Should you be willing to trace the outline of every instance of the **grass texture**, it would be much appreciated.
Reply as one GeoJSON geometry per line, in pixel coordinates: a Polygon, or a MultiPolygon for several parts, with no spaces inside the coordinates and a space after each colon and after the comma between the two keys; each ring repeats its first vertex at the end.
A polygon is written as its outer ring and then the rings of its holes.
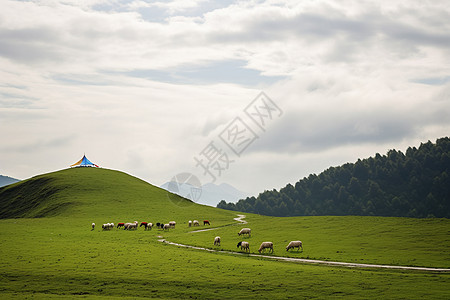
{"type": "Polygon", "coordinates": [[[241,240],[250,241],[251,251],[256,254],[260,241],[274,241],[274,255],[355,262],[436,267],[448,268],[450,264],[449,219],[424,219],[357,217],[311,217],[277,218],[247,214],[246,219],[249,223],[245,225],[236,224],[234,212],[199,205],[180,198],[168,197],[167,192],[121,172],[101,169],[77,168],[46,174],[0,189],[0,242],[0,298],[5,299],[59,299],[63,298],[114,299],[312,299],[337,298],[362,299],[450,299],[450,274],[428,272],[350,268],[310,265],[277,261],[240,255],[216,253],[183,248],[161,243],[160,239],[211,248],[237,251],[236,244],[241,240]],[[131,222],[135,220],[151,222],[177,221],[176,228],[167,232],[155,229],[130,231],[121,230],[101,231],[101,224],[108,222],[131,222]],[[186,221],[194,219],[201,221],[208,219],[215,230],[191,233],[186,221]],[[305,250],[286,253],[285,248],[289,240],[303,240],[305,250]],[[252,237],[238,237],[237,233],[241,227],[252,227],[252,237]],[[222,246],[213,246],[213,240],[216,235],[222,236],[222,246]],[[97,223],[95,230],[91,230],[91,222],[97,223]]]}

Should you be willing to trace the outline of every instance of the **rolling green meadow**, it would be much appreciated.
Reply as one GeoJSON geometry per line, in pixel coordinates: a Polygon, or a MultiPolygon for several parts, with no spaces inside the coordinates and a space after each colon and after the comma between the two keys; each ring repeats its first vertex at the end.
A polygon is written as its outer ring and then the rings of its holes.
{"type": "Polygon", "coordinates": [[[114,299],[318,299],[450,299],[450,272],[426,272],[422,271],[367,268],[351,268],[280,261],[259,257],[252,257],[244,253],[224,253],[191,249],[162,243],[161,239],[173,242],[219,250],[241,252],[235,245],[241,240],[249,241],[251,253],[257,253],[260,242],[273,241],[274,253],[269,255],[347,262],[443,268],[450,268],[450,221],[446,219],[385,218],[377,217],[273,217],[245,214],[248,224],[241,224],[234,220],[236,212],[196,204],[177,196],[169,197],[166,191],[124,173],[105,169],[87,168],[74,168],[38,176],[0,189],[0,299],[59,299],[63,298],[114,299]],[[128,231],[115,228],[109,231],[102,231],[101,224],[111,222],[177,222],[176,228],[165,232],[159,229],[128,231]],[[304,250],[286,252],[285,247],[292,240],[303,240],[304,250]],[[188,227],[187,222],[194,219],[211,221],[211,226],[188,227]],[[244,227],[251,227],[252,237],[240,237],[236,234],[244,227]],[[213,246],[213,240],[218,234],[222,240],[221,246],[213,246]],[[198,232],[191,231],[206,228],[214,230],[198,232]],[[91,222],[97,223],[95,229],[91,230],[91,222]]]}

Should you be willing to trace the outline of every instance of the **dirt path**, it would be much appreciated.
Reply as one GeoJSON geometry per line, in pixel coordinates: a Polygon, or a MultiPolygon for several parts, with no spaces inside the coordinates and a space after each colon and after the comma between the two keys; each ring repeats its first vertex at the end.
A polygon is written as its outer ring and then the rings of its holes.
{"type": "MultiPolygon", "coordinates": [[[[441,272],[450,273],[450,269],[441,268],[423,267],[396,266],[392,265],[367,264],[357,263],[353,263],[330,261],[297,258],[283,257],[278,256],[264,255],[231,251],[222,250],[218,250],[195,246],[181,244],[168,241],[164,239],[157,240],[164,243],[181,247],[211,252],[254,257],[270,259],[284,261],[300,263],[307,264],[313,264],[333,266],[347,267],[354,268],[372,268],[387,269],[406,270],[410,270],[432,272],[441,272]]],[[[238,217],[233,219],[244,224],[248,224],[244,219],[246,215],[238,215],[238,217]]],[[[217,228],[203,229],[190,232],[199,232],[218,229],[222,227],[215,227],[217,228]]]]}
{"type": "Polygon", "coordinates": [[[243,224],[247,224],[248,222],[244,220],[243,219],[247,216],[243,215],[238,214],[238,217],[233,219],[243,224]]]}
{"type": "MultiPolygon", "coordinates": [[[[225,225],[217,227],[204,229],[200,229],[191,231],[188,232],[190,233],[195,233],[208,231],[215,230],[228,226],[237,225],[235,224],[229,224],[225,225]]],[[[232,219],[239,222],[242,224],[247,224],[248,222],[244,220],[243,219],[247,216],[243,215],[239,215],[239,213],[236,218],[232,219]]]]}
{"type": "Polygon", "coordinates": [[[216,230],[220,228],[225,227],[226,226],[222,226],[218,227],[204,229],[200,229],[187,232],[189,233],[195,233],[207,231],[216,230]]]}

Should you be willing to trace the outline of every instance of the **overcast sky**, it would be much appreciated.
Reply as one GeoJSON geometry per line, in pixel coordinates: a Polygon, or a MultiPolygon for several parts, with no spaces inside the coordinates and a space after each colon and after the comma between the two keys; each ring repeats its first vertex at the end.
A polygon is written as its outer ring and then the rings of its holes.
{"type": "Polygon", "coordinates": [[[393,148],[401,150],[450,134],[450,7],[447,1],[360,1],[209,1],[205,0],[157,1],[52,0],[20,1],[1,0],[0,16],[0,174],[22,179],[68,167],[86,154],[91,161],[103,167],[123,171],[159,186],[181,172],[189,172],[197,176],[202,184],[225,182],[252,194],[294,183],[311,173],[319,173],[329,167],[386,152],[393,148]]]}

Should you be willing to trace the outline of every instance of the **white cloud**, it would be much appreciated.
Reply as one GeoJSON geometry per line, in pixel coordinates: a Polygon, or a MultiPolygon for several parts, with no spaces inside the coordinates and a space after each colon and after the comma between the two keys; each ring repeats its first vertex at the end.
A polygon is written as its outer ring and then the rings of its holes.
{"type": "Polygon", "coordinates": [[[282,185],[299,176],[296,164],[303,166],[301,173],[317,172],[329,165],[380,152],[448,134],[450,127],[447,116],[449,111],[450,10],[444,1],[423,2],[419,1],[373,3],[369,1],[237,1],[232,3],[209,1],[3,1],[0,15],[0,134],[8,142],[0,145],[1,174],[22,178],[67,166],[83,152],[98,164],[125,171],[157,184],[163,183],[177,172],[201,172],[192,159],[263,89],[285,112],[223,175],[223,179],[246,191],[259,192],[272,182],[282,185]],[[271,181],[274,167],[280,166],[277,178],[271,181]]]}
{"type": "Polygon", "coordinates": [[[171,1],[157,1],[153,2],[135,1],[129,5],[133,8],[138,8],[145,7],[150,8],[154,7],[161,8],[168,11],[170,15],[176,14],[190,9],[197,8],[205,2],[209,2],[206,0],[173,0],[171,1]]]}

